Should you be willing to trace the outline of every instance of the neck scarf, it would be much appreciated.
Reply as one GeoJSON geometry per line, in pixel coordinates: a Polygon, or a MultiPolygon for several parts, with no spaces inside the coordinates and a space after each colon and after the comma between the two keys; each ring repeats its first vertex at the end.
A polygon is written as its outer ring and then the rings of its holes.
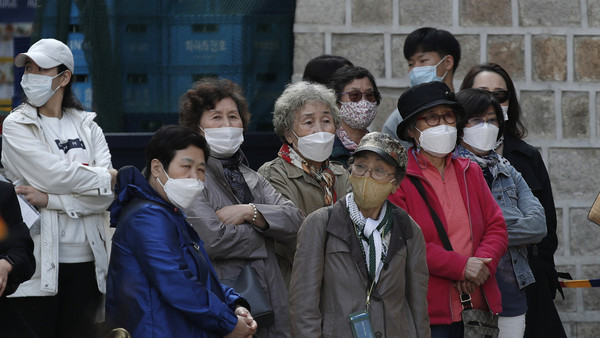
{"type": "Polygon", "coordinates": [[[353,193],[351,192],[346,195],[347,208],[351,219],[355,227],[355,231],[361,245],[362,252],[366,262],[369,275],[369,281],[377,283],[380,275],[383,264],[386,260],[391,233],[390,233],[393,215],[392,208],[387,206],[390,201],[386,200],[383,205],[378,219],[374,220],[364,217],[360,211],[354,200],[353,193]]]}
{"type": "Polygon", "coordinates": [[[324,194],[324,200],[325,206],[331,206],[337,199],[337,195],[334,188],[335,180],[335,176],[329,167],[329,160],[323,161],[320,170],[310,164],[304,159],[291,147],[287,144],[283,144],[277,155],[287,162],[302,170],[310,176],[315,179],[322,189],[324,194]]]}
{"type": "Polygon", "coordinates": [[[488,168],[495,178],[498,172],[497,164],[500,163],[507,167],[511,163],[505,158],[499,155],[492,149],[487,155],[477,155],[473,153],[463,146],[459,144],[456,148],[455,152],[455,156],[460,157],[467,158],[476,163],[483,169],[488,168]]]}
{"type": "Polygon", "coordinates": [[[255,200],[239,168],[240,165],[248,165],[247,160],[241,151],[238,151],[231,157],[227,159],[217,159],[222,163],[223,171],[225,177],[235,196],[241,204],[248,204],[255,200]]]}
{"type": "Polygon", "coordinates": [[[344,128],[340,126],[338,130],[337,129],[336,134],[346,149],[351,150],[349,151],[353,152],[357,149],[358,145],[352,140],[344,129],[344,128]]]}

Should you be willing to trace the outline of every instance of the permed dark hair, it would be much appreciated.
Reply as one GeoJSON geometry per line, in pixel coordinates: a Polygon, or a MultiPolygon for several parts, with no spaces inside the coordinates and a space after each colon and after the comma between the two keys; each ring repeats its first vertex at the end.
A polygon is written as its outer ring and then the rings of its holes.
{"type": "Polygon", "coordinates": [[[209,155],[209,147],[204,137],[199,134],[195,130],[178,125],[164,125],[151,138],[145,150],[146,159],[145,164],[144,177],[149,180],[151,175],[151,163],[153,159],[158,159],[166,170],[169,166],[177,151],[184,149],[191,145],[193,145],[203,150],[206,161],[209,155]]]}
{"type": "Polygon", "coordinates": [[[459,64],[461,56],[461,50],[460,45],[456,38],[448,31],[429,27],[423,27],[411,32],[406,38],[404,44],[404,56],[407,60],[413,56],[416,52],[435,52],[442,58],[447,55],[451,55],[453,57],[454,61],[453,71],[455,72],[459,64]]]}
{"type": "Polygon", "coordinates": [[[514,84],[508,73],[500,65],[493,63],[484,63],[475,66],[466,74],[460,87],[461,91],[467,88],[472,88],[477,75],[482,72],[493,72],[501,76],[505,81],[507,90],[509,91],[509,105],[507,113],[508,117],[504,127],[504,134],[512,136],[518,139],[524,139],[527,135],[527,130],[521,120],[521,109],[518,101],[514,84]]]}
{"type": "Polygon", "coordinates": [[[190,89],[180,97],[179,106],[179,123],[184,126],[198,131],[200,119],[203,113],[214,108],[219,101],[226,98],[230,98],[235,102],[243,124],[244,131],[247,131],[251,116],[248,110],[248,106],[246,98],[242,94],[242,90],[240,86],[227,79],[209,78],[204,78],[194,83],[190,89]]]}

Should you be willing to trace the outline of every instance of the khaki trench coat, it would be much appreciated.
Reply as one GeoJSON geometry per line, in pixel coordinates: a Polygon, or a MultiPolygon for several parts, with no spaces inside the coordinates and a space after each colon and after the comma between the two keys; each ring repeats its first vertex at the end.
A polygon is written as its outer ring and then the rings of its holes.
{"type": "MultiPolygon", "coordinates": [[[[293,268],[290,289],[290,315],[293,337],[352,337],[352,330],[347,316],[351,313],[364,310],[367,291],[369,286],[366,263],[346,207],[346,202],[343,198],[333,206],[330,216],[327,208],[320,209],[306,218],[301,227],[298,236],[298,245],[293,268]]],[[[426,297],[427,293],[428,273],[425,252],[425,242],[420,228],[403,210],[390,203],[388,207],[393,207],[394,217],[387,259],[381,272],[379,281],[373,288],[369,312],[373,331],[377,337],[430,337],[430,332],[426,297]]]]}

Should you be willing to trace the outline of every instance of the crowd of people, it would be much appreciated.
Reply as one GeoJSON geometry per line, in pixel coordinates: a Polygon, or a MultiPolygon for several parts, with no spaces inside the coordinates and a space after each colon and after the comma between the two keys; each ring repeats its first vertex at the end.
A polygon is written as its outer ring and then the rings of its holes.
{"type": "Polygon", "coordinates": [[[469,70],[456,94],[452,83],[460,60],[460,45],[450,32],[425,26],[407,35],[403,51],[409,68],[410,87],[402,93],[381,132],[369,130],[382,98],[372,73],[340,56],[322,55],[308,62],[302,81],[288,85],[274,104],[273,126],[282,143],[276,158],[253,171],[241,147],[252,118],[241,87],[227,79],[207,78],[195,82],[179,99],[179,125],[162,126],[148,142],[144,170],[129,166],[114,170],[103,132],[72,94],[74,59],[69,47],[54,39],[41,39],[13,60],[17,67],[26,67],[21,84],[27,99],[4,120],[2,157],[7,183],[0,182],[0,316],[1,337],[95,337],[117,328],[137,337],[418,337],[451,338],[464,336],[463,310],[473,308],[498,317],[498,337],[566,337],[553,300],[559,287],[553,256],[557,248],[556,217],[549,177],[539,152],[523,140],[526,135],[516,91],[509,74],[498,64],[484,63],[469,70]],[[27,228],[20,214],[19,201],[39,211],[39,220],[27,228]]]}

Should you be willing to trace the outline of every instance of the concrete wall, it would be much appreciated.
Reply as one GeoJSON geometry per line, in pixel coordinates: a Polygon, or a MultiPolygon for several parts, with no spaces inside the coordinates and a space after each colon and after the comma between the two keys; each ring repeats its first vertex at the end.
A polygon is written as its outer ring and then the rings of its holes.
{"type": "MultiPolygon", "coordinates": [[[[575,279],[600,278],[600,228],[586,219],[587,212],[600,188],[600,0],[297,0],[293,80],[299,80],[307,60],[324,53],[342,55],[373,73],[384,97],[373,128],[379,129],[394,107],[400,94],[409,84],[406,62],[402,53],[403,42],[406,35],[415,29],[424,26],[433,26],[451,31],[461,43],[463,55],[454,80],[457,89],[466,71],[478,63],[488,61],[499,63],[508,70],[515,82],[529,133],[527,141],[540,149],[551,177],[557,210],[559,247],[555,257],[559,271],[569,271],[575,279]]],[[[600,288],[565,289],[566,300],[555,300],[569,337],[596,337],[600,331],[600,288]]]]}

